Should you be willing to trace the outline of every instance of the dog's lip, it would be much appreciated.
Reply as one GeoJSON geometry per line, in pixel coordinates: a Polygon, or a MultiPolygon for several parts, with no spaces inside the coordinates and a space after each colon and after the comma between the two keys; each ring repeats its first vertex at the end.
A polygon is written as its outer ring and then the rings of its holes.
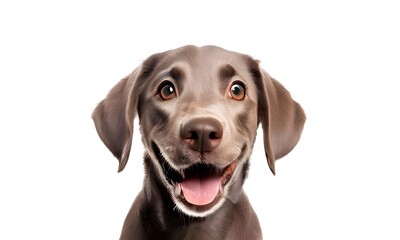
{"type": "Polygon", "coordinates": [[[176,182],[182,181],[183,177],[181,173],[174,169],[165,159],[162,155],[161,151],[157,144],[153,141],[152,144],[152,148],[161,167],[166,178],[166,179],[170,184],[175,185],[175,181],[176,182]]]}
{"type": "Polygon", "coordinates": [[[185,179],[190,178],[193,173],[199,174],[198,170],[203,170],[203,173],[201,173],[205,178],[209,177],[218,176],[220,180],[220,186],[219,191],[217,195],[214,200],[218,198],[218,195],[222,194],[224,186],[228,184],[237,166],[237,162],[241,155],[225,167],[221,168],[208,163],[201,162],[190,165],[179,171],[173,168],[163,156],[160,149],[156,143],[152,141],[152,147],[155,154],[159,163],[162,167],[163,173],[168,183],[175,188],[175,194],[180,197],[184,199],[182,192],[181,184],[185,179]],[[204,174],[204,169],[207,173],[208,170],[208,173],[204,174]]]}
{"type": "Polygon", "coordinates": [[[223,172],[221,177],[221,181],[222,185],[226,185],[228,183],[232,176],[236,168],[237,164],[236,160],[226,167],[225,168],[223,172]]]}

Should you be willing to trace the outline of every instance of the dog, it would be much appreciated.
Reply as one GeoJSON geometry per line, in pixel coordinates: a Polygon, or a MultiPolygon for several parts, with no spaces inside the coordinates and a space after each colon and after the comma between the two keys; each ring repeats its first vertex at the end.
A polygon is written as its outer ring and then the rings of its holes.
{"type": "Polygon", "coordinates": [[[118,82],[110,91],[104,100],[99,103],[92,115],[98,135],[106,146],[119,161],[119,172],[123,170],[127,163],[131,147],[134,119],[137,114],[145,152],[144,157],[145,177],[142,190],[136,198],[124,222],[120,239],[191,239],[219,239],[244,239],[248,240],[262,239],[262,233],[257,216],[242,188],[248,172],[250,158],[255,140],[258,126],[262,124],[265,155],[270,169],[275,175],[275,161],[289,153],[299,141],[306,118],[302,107],[293,100],[289,92],[277,81],[267,74],[252,57],[215,46],[185,46],[176,49],[152,55],[129,75],[118,82]]]}

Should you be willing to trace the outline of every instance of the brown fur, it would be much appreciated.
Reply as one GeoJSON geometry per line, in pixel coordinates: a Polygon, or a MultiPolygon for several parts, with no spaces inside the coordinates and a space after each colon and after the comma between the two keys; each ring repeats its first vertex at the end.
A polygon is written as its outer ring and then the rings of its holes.
{"type": "Polygon", "coordinates": [[[249,165],[249,160],[256,136],[257,126],[262,123],[265,153],[271,171],[275,174],[275,161],[290,152],[299,140],[305,120],[305,115],[300,105],[293,100],[286,89],[259,67],[258,62],[246,55],[228,51],[214,46],[197,47],[193,46],[184,47],[150,56],[144,63],[116,85],[94,111],[93,118],[98,134],[104,143],[119,161],[119,171],[123,170],[128,160],[133,132],[133,120],[138,114],[143,143],[146,150],[144,159],[146,174],[142,190],[134,202],[124,224],[120,239],[263,239],[257,217],[242,189],[249,165]],[[210,204],[202,206],[190,204],[182,196],[175,192],[180,182],[191,171],[221,171],[222,191],[210,204]],[[245,90],[244,99],[235,99],[230,90],[237,81],[245,90]],[[165,100],[160,90],[165,84],[166,80],[173,86],[174,95],[166,95],[172,98],[165,100]]]}

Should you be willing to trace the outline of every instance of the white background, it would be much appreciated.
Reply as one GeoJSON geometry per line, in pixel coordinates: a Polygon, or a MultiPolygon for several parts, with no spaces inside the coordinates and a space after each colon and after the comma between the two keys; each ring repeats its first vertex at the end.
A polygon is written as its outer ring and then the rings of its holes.
{"type": "Polygon", "coordinates": [[[239,3],[232,1],[136,1],[1,1],[0,7],[0,239],[118,239],[124,218],[141,186],[143,178],[142,147],[138,130],[134,135],[134,142],[130,160],[125,170],[117,175],[117,161],[99,139],[91,119],[92,110],[114,84],[129,73],[151,54],[188,44],[203,45],[211,44],[250,55],[260,60],[262,67],[289,89],[293,96],[305,109],[308,119],[300,142],[290,154],[276,163],[277,177],[270,173],[263,152],[261,131],[252,157],[250,175],[244,187],[259,217],[265,239],[400,239],[400,156],[399,152],[400,54],[400,9],[395,1],[353,1],[349,0],[323,1],[249,1],[239,3]]]}

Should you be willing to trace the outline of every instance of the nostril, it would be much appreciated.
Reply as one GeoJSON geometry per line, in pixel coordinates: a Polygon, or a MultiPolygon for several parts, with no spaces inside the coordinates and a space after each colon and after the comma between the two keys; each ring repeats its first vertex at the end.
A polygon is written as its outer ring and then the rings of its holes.
{"type": "Polygon", "coordinates": [[[200,137],[199,136],[197,132],[189,129],[189,130],[185,128],[182,128],[181,131],[181,138],[185,140],[196,140],[200,137]]]}
{"type": "Polygon", "coordinates": [[[218,132],[210,132],[209,137],[211,140],[215,140],[220,138],[217,133],[218,132]]]}
{"type": "Polygon", "coordinates": [[[196,131],[192,131],[191,130],[189,139],[196,140],[199,138],[198,133],[196,131]]]}

